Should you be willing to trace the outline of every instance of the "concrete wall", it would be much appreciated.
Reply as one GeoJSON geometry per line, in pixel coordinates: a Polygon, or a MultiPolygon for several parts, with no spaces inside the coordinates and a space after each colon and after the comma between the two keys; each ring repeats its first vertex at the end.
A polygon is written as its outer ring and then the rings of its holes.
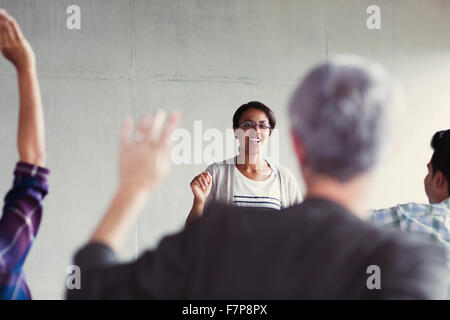
{"type": "MultiPolygon", "coordinates": [[[[429,142],[433,131],[449,127],[450,23],[450,2],[445,0],[346,1],[257,0],[145,0],[0,0],[0,5],[16,17],[37,54],[47,127],[48,166],[51,170],[51,191],[45,202],[44,216],[39,234],[26,263],[25,269],[34,297],[38,299],[59,299],[63,297],[66,270],[75,249],[85,241],[101,217],[117,184],[117,137],[121,122],[128,113],[136,117],[160,107],[181,109],[185,115],[180,126],[192,131],[196,120],[201,120],[203,128],[230,129],[233,112],[240,104],[252,100],[261,100],[273,108],[277,115],[280,131],[280,161],[299,176],[295,160],[290,149],[286,105],[291,91],[308,68],[332,54],[354,53],[378,60],[389,68],[404,85],[409,100],[406,116],[398,121],[400,136],[397,150],[380,166],[370,203],[370,207],[382,207],[409,201],[426,201],[422,181],[430,155],[429,142]],[[68,30],[66,8],[71,4],[79,5],[82,11],[82,30],[68,30]],[[380,5],[382,30],[367,30],[367,7],[372,4],[380,5]]],[[[156,245],[161,236],[179,229],[183,224],[192,200],[189,183],[207,164],[175,165],[170,176],[154,195],[121,253],[122,258],[133,258],[144,249],[156,245]]],[[[18,102],[15,75],[11,66],[2,59],[0,63],[0,144],[2,152],[0,159],[0,195],[10,188],[13,167],[18,158],[15,144],[18,102]]]]}

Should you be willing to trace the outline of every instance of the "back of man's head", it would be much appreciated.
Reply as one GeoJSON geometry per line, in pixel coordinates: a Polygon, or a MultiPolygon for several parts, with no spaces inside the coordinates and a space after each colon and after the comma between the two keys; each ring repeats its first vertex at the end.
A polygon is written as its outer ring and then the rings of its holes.
{"type": "Polygon", "coordinates": [[[354,177],[371,169],[377,161],[382,144],[382,137],[388,128],[389,112],[392,108],[395,100],[395,84],[385,70],[377,64],[359,57],[350,56],[334,58],[310,71],[296,90],[292,98],[289,110],[293,133],[300,139],[305,150],[308,166],[315,173],[327,176],[342,182],[346,182],[354,177]]]}
{"type": "Polygon", "coordinates": [[[437,171],[441,171],[447,181],[449,196],[450,194],[450,129],[448,130],[440,131],[436,132],[432,138],[431,142],[431,146],[434,151],[431,162],[433,173],[436,173],[437,171]]]}

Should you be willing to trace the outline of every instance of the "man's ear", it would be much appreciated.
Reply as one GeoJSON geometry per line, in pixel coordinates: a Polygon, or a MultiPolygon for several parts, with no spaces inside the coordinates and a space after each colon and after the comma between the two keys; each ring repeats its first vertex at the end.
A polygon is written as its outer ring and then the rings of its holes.
{"type": "Polygon", "coordinates": [[[434,181],[435,187],[436,189],[441,190],[446,194],[448,194],[450,197],[449,190],[449,182],[443,173],[439,170],[438,169],[435,173],[434,181]]]}
{"type": "Polygon", "coordinates": [[[299,162],[302,167],[306,164],[306,156],[305,149],[301,140],[296,132],[292,129],[290,130],[291,138],[292,142],[296,156],[299,162]]]}
{"type": "Polygon", "coordinates": [[[436,190],[448,190],[448,184],[447,180],[442,172],[443,171],[437,170],[434,174],[433,179],[433,183],[436,190]]]}

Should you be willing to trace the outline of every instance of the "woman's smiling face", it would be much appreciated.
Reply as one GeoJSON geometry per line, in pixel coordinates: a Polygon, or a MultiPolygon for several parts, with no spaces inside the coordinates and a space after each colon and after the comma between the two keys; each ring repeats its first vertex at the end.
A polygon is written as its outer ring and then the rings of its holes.
{"type": "Polygon", "coordinates": [[[241,150],[241,152],[245,151],[245,153],[252,154],[259,154],[266,146],[271,133],[270,124],[269,119],[264,111],[254,108],[250,108],[241,115],[239,122],[239,128],[235,128],[235,134],[239,141],[240,147],[241,148],[245,146],[245,150],[241,150]]]}

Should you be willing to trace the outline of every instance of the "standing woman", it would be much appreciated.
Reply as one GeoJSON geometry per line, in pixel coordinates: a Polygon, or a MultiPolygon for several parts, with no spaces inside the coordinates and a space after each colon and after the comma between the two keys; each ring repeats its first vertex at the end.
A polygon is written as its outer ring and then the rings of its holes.
{"type": "Polygon", "coordinates": [[[294,176],[287,168],[273,164],[263,156],[263,152],[266,147],[272,132],[276,124],[275,116],[272,110],[261,102],[253,101],[239,107],[233,117],[233,127],[235,135],[239,142],[239,153],[234,158],[211,164],[200,174],[193,179],[190,185],[194,196],[193,205],[185,224],[187,224],[202,216],[205,205],[218,202],[239,206],[254,207],[279,210],[297,204],[302,201],[297,182],[294,176]]]}

